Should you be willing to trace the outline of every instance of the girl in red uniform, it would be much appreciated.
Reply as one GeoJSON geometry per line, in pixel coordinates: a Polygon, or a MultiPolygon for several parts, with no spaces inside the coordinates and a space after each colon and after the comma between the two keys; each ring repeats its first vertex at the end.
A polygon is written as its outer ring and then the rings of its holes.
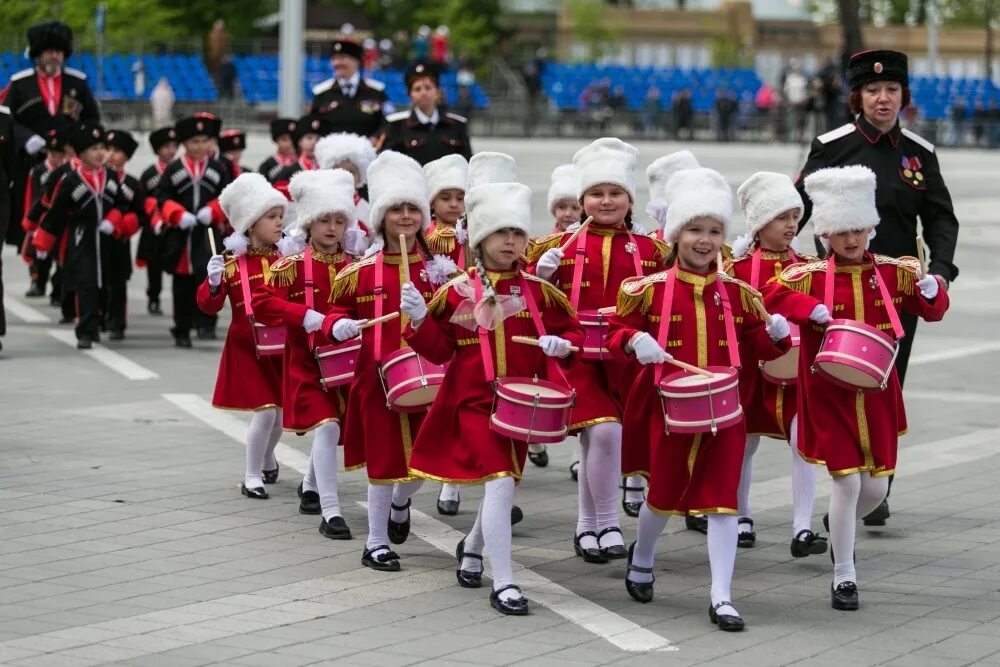
{"type": "Polygon", "coordinates": [[[247,433],[245,477],[240,492],[249,498],[266,499],[270,497],[263,484],[276,482],[279,467],[273,453],[281,434],[282,412],[281,356],[258,356],[255,338],[251,295],[263,287],[265,277],[280,256],[275,245],[282,235],[282,221],[286,204],[285,198],[259,174],[243,173],[223,190],[218,201],[235,232],[225,239],[226,255],[213,255],[207,263],[207,279],[197,288],[197,305],[206,315],[217,315],[223,308],[228,295],[232,311],[232,319],[223,348],[212,405],[221,409],[253,411],[247,433]]]}
{"type": "Polygon", "coordinates": [[[708,547],[712,581],[710,619],[726,631],[743,630],[744,623],[731,601],[730,587],[737,547],[736,498],[745,441],[743,420],[713,433],[683,434],[665,432],[663,408],[656,389],[662,375],[671,369],[661,365],[672,357],[700,367],[723,366],[740,367],[741,351],[752,350],[756,358],[775,358],[790,346],[787,322],[778,314],[766,329],[749,302],[759,294],[741,282],[719,273],[716,261],[732,213],[732,193],[723,176],[712,170],[700,168],[677,172],[670,180],[665,193],[670,204],[665,216],[665,239],[674,244],[668,270],[645,278],[628,278],[622,284],[607,346],[621,360],[634,359],[644,366],[629,397],[626,416],[630,433],[642,433],[651,446],[648,463],[649,490],[639,516],[637,541],[630,547],[626,589],[635,600],[646,603],[653,599],[653,563],[656,543],[670,515],[708,514],[708,547]]]}
{"type": "MultiPolygon", "coordinates": [[[[791,553],[794,558],[827,552],[826,538],[819,537],[810,529],[815,493],[815,467],[803,459],[799,453],[796,431],[796,385],[770,382],[762,375],[759,362],[747,354],[740,378],[741,403],[746,416],[747,438],[739,491],[738,547],[753,548],[756,538],[749,499],[752,474],[752,462],[762,435],[788,441],[791,449],[793,515],[791,553]]],[[[747,234],[734,242],[734,254],[738,257],[725,265],[725,272],[759,290],[790,264],[815,259],[798,255],[792,247],[804,207],[800,196],[789,176],[770,172],[757,172],[739,187],[737,195],[746,220],[747,234]]]]}
{"type": "MultiPolygon", "coordinates": [[[[367,467],[369,534],[361,564],[380,571],[399,571],[399,557],[387,544],[403,544],[409,534],[411,497],[424,482],[408,472],[409,456],[425,413],[403,413],[389,409],[381,375],[381,362],[405,345],[401,333],[409,318],[403,313],[397,318],[365,329],[348,402],[348,417],[345,432],[345,470],[367,467]]],[[[407,262],[413,286],[428,299],[434,294],[433,278],[443,283],[438,262],[434,262],[423,235],[430,222],[426,184],[421,166],[410,158],[394,151],[385,151],[371,164],[367,175],[373,203],[371,221],[378,251],[340,271],[333,289],[334,308],[322,328],[338,343],[357,337],[365,320],[399,311],[403,279],[402,262],[407,262]],[[399,235],[404,234],[408,247],[400,248],[399,235]]]]}
{"type": "Polygon", "coordinates": [[[548,210],[554,221],[553,234],[565,232],[571,225],[580,221],[580,216],[582,211],[578,196],[578,178],[575,167],[571,164],[556,166],[551,175],[550,185],[547,195],[548,210]]]}
{"type": "Polygon", "coordinates": [[[921,274],[918,260],[907,257],[896,259],[869,253],[866,247],[879,222],[875,201],[876,177],[872,171],[862,165],[818,170],[805,179],[806,192],[813,201],[813,226],[829,251],[827,259],[788,267],[782,271],[778,284],[768,291],[768,304],[800,324],[801,349],[798,382],[798,445],[804,458],[826,466],[834,481],[827,522],[835,567],[830,599],[834,609],[855,610],[859,604],[854,555],[856,521],[876,508],[887,494],[889,477],[895,470],[899,435],[907,430],[901,388],[894,368],[884,390],[864,392],[838,385],[810,370],[832,316],[871,324],[898,340],[902,333],[898,313],[899,308],[930,321],[941,321],[950,301],[939,277],[921,274]]]}
{"type": "Polygon", "coordinates": [[[253,299],[254,312],[263,324],[287,326],[283,374],[284,429],[301,435],[314,430],[309,468],[299,488],[301,514],[322,514],[319,533],[331,539],[351,539],[351,532],[343,518],[339,501],[337,471],[341,421],[344,415],[346,394],[339,388],[324,388],[313,352],[316,346],[329,343],[319,330],[331,305],[334,277],[349,261],[340,244],[344,231],[355,218],[353,177],[345,170],[313,170],[295,173],[288,187],[296,205],[298,226],[305,232],[308,244],[303,251],[283,258],[272,267],[264,289],[256,293],[253,299]]]}
{"type": "Polygon", "coordinates": [[[428,307],[412,284],[403,287],[403,309],[411,319],[406,341],[436,364],[452,360],[439,393],[416,440],[409,464],[412,475],[462,484],[485,483],[485,493],[473,529],[456,547],[458,584],[470,588],[481,587],[483,547],[489,552],[493,582],[491,605],[503,614],[527,614],[528,602],[514,582],[511,564],[511,515],[516,483],[521,479],[528,444],[498,434],[489,428],[494,398],[493,381],[501,377],[537,377],[565,384],[564,375],[545,357],[567,358],[570,346],[582,344],[582,332],[564,295],[554,286],[521,270],[519,260],[527,244],[531,213],[529,188],[517,183],[496,183],[471,188],[467,199],[470,251],[475,253],[475,266],[438,291],[428,307]],[[514,335],[539,337],[539,347],[530,347],[511,341],[514,335]]]}
{"type": "MultiPolygon", "coordinates": [[[[653,273],[664,267],[665,246],[649,237],[632,231],[632,208],[635,198],[634,171],[639,151],[618,139],[602,138],[579,150],[572,159],[579,177],[579,196],[584,218],[592,216],[593,220],[579,235],[565,254],[561,248],[572,232],[556,234],[533,241],[528,253],[533,272],[540,277],[551,280],[570,296],[571,306],[583,312],[614,306],[618,287],[625,278],[653,273]]],[[[616,504],[622,457],[622,407],[634,376],[627,372],[628,361],[610,359],[582,360],[568,370],[570,384],[578,391],[573,413],[572,432],[581,432],[581,456],[578,474],[579,506],[574,544],[575,552],[587,562],[600,563],[627,556],[620,528],[616,504]]]]}
{"type": "Polygon", "coordinates": [[[343,169],[351,173],[354,178],[355,190],[354,199],[356,210],[357,224],[350,225],[342,240],[345,251],[354,256],[361,256],[370,244],[369,230],[370,204],[366,198],[367,168],[376,157],[376,151],[368,138],[360,135],[344,132],[329,134],[318,141],[315,148],[316,159],[320,169],[343,169]]]}

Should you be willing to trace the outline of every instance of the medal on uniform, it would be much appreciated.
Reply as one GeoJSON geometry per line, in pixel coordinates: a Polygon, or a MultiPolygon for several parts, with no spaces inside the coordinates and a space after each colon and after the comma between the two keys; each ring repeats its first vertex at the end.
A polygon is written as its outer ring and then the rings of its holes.
{"type": "Polygon", "coordinates": [[[637,250],[637,245],[633,242],[629,241],[625,246],[625,250],[630,254],[634,254],[637,250]]]}
{"type": "MultiPolygon", "coordinates": [[[[877,277],[874,273],[870,278],[869,282],[871,289],[874,290],[878,288],[878,282],[877,277]]],[[[877,271],[877,267],[875,270],[877,271]]]]}
{"type": "Polygon", "coordinates": [[[422,268],[419,273],[419,274],[421,278],[424,282],[430,282],[428,273],[426,269],[422,268]]]}
{"type": "Polygon", "coordinates": [[[523,307],[524,301],[521,295],[521,287],[518,285],[513,285],[510,289],[510,293],[513,301],[523,307]]]}
{"type": "Polygon", "coordinates": [[[714,302],[716,306],[721,306],[721,297],[718,291],[717,290],[714,294],[714,302]]]}

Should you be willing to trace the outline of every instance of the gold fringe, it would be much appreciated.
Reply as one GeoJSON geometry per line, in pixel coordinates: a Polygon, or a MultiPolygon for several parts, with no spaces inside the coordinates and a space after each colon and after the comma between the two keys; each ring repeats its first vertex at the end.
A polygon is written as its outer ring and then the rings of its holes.
{"type": "Polygon", "coordinates": [[[911,295],[914,293],[915,275],[912,270],[904,266],[897,265],[896,269],[897,279],[897,291],[907,295],[911,295]]]}
{"type": "Polygon", "coordinates": [[[230,280],[235,274],[238,267],[237,261],[235,257],[230,257],[225,261],[224,270],[224,275],[227,280],[230,280]]]}
{"type": "Polygon", "coordinates": [[[564,236],[564,233],[558,233],[532,240],[529,245],[525,253],[528,263],[534,263],[548,250],[555,247],[559,247],[564,236]]]}
{"type": "Polygon", "coordinates": [[[295,282],[297,274],[297,262],[293,259],[289,257],[280,258],[264,272],[265,281],[269,285],[283,287],[289,287],[295,282]]]}
{"type": "Polygon", "coordinates": [[[456,249],[456,238],[454,234],[444,235],[435,230],[433,234],[429,235],[426,239],[428,246],[433,254],[450,254],[456,249]]]}
{"type": "Polygon", "coordinates": [[[661,261],[665,262],[671,251],[671,245],[661,240],[654,238],[652,238],[654,244],[658,252],[661,261]]]}
{"type": "Polygon", "coordinates": [[[800,278],[794,280],[790,280],[785,277],[785,275],[779,276],[778,281],[780,284],[792,290],[807,294],[811,293],[812,274],[807,272],[803,274],[800,278]]]}
{"type": "Polygon", "coordinates": [[[344,294],[355,294],[357,290],[359,273],[357,269],[350,270],[354,266],[349,266],[335,277],[331,291],[329,302],[333,303],[339,300],[344,294]]]}
{"type": "MultiPolygon", "coordinates": [[[[328,264],[328,271],[329,283],[332,287],[336,282],[337,274],[338,272],[336,266],[333,264],[328,264]]],[[[334,303],[333,291],[332,288],[328,297],[328,303],[334,303]]]]}
{"type": "Polygon", "coordinates": [[[570,315],[576,317],[576,312],[564,293],[559,289],[547,281],[540,281],[545,305],[547,307],[552,307],[556,305],[564,309],[570,315]]]}
{"type": "Polygon", "coordinates": [[[452,281],[438,288],[434,296],[427,305],[428,313],[433,316],[439,316],[443,313],[447,303],[447,297],[452,285],[452,281]]]}
{"type": "Polygon", "coordinates": [[[271,280],[271,271],[269,262],[266,257],[262,257],[261,261],[262,265],[262,276],[265,283],[269,284],[271,280]]]}
{"type": "Polygon", "coordinates": [[[623,317],[628,315],[638,308],[640,313],[647,314],[652,305],[654,290],[653,284],[648,284],[639,294],[635,295],[630,294],[623,289],[619,290],[616,307],[618,315],[623,317]]]}
{"type": "Polygon", "coordinates": [[[748,315],[755,317],[759,319],[759,315],[754,305],[753,301],[760,296],[755,296],[750,290],[741,287],[740,291],[741,293],[741,303],[744,310],[748,315]]]}

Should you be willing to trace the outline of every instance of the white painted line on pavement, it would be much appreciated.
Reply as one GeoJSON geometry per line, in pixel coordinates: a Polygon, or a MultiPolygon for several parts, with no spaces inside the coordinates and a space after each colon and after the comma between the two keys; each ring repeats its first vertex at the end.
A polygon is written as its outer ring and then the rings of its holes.
{"type": "MultiPolygon", "coordinates": [[[[91,350],[83,350],[82,352],[100,363],[130,380],[146,380],[159,379],[159,374],[140,365],[119,353],[106,348],[99,344],[95,344],[91,350]]],[[[49,335],[71,347],[75,348],[77,341],[75,333],[71,330],[48,329],[49,335]]]]}
{"type": "Polygon", "coordinates": [[[4,299],[4,303],[6,310],[25,323],[49,323],[52,321],[50,317],[38,310],[27,305],[8,295],[4,299]]]}
{"type": "Polygon", "coordinates": [[[909,366],[915,366],[967,357],[1000,350],[1000,342],[996,341],[991,341],[969,346],[950,349],[937,352],[918,355],[911,357],[909,361],[909,366]]]}
{"type": "MultiPolygon", "coordinates": [[[[515,562],[519,581],[523,584],[531,599],[551,609],[561,616],[625,651],[636,652],[679,650],[670,641],[618,615],[527,569],[515,562]]],[[[233,413],[212,408],[209,402],[195,394],[162,394],[165,399],[194,417],[238,442],[245,443],[247,424],[233,413]]],[[[450,555],[464,535],[425,513],[412,508],[413,520],[412,534],[450,555]]],[[[278,462],[305,474],[308,458],[297,450],[279,443],[275,451],[278,462]]],[[[358,502],[364,508],[366,503],[358,502]]]]}
{"type": "Polygon", "coordinates": [[[982,403],[991,404],[1000,403],[1000,395],[993,394],[973,393],[961,391],[946,392],[942,391],[935,391],[913,390],[908,389],[904,391],[904,398],[908,400],[910,399],[960,403],[982,403]]]}

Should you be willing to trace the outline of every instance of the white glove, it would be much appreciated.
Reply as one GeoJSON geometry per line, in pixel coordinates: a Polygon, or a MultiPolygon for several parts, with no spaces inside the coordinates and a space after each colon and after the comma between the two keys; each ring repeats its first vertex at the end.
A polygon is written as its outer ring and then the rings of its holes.
{"type": "Polygon", "coordinates": [[[153,232],[155,236],[161,236],[164,226],[164,222],[161,221],[154,224],[153,228],[153,232]]]}
{"type": "Polygon", "coordinates": [[[106,220],[102,220],[98,226],[98,231],[102,234],[107,235],[111,235],[115,229],[114,224],[109,221],[105,219],[106,220]]]}
{"type": "Polygon", "coordinates": [[[928,274],[917,282],[916,284],[919,289],[922,296],[928,300],[933,300],[937,295],[939,291],[939,284],[935,276],[928,274]]]}
{"type": "Polygon", "coordinates": [[[771,323],[766,326],[766,330],[768,334],[773,341],[779,341],[790,335],[790,329],[789,324],[786,318],[779,314],[771,314],[771,323]]]}
{"type": "Polygon", "coordinates": [[[823,304],[817,304],[810,314],[809,319],[817,324],[824,325],[829,324],[833,319],[827,307],[823,304]]]}
{"type": "Polygon", "coordinates": [[[411,282],[406,282],[401,289],[401,310],[414,322],[420,322],[427,316],[427,308],[424,300],[419,291],[411,282]]]}
{"type": "Polygon", "coordinates": [[[38,135],[33,135],[26,140],[25,149],[29,155],[34,155],[44,148],[46,145],[46,141],[38,135]]]}
{"type": "Polygon", "coordinates": [[[311,333],[319,330],[322,326],[325,316],[321,313],[310,308],[305,314],[303,319],[302,326],[307,333],[311,333]]]}
{"type": "Polygon", "coordinates": [[[36,249],[35,252],[35,257],[40,260],[45,260],[48,256],[48,252],[42,250],[36,249]]]}
{"type": "Polygon", "coordinates": [[[207,263],[208,284],[213,287],[218,287],[221,283],[222,273],[223,275],[225,261],[222,255],[213,255],[207,263]]]}
{"type": "Polygon", "coordinates": [[[630,344],[639,363],[643,365],[658,363],[662,363],[673,357],[662,349],[654,338],[648,332],[640,332],[631,339],[630,344]]]}
{"type": "Polygon", "coordinates": [[[191,228],[197,224],[197,220],[196,216],[190,213],[185,211],[182,215],[178,224],[180,229],[187,230],[191,228]]]}
{"type": "Polygon", "coordinates": [[[352,339],[358,336],[360,332],[360,325],[365,321],[342,318],[333,325],[332,332],[334,338],[339,342],[341,342],[352,339]]]}
{"type": "Polygon", "coordinates": [[[539,346],[546,355],[552,357],[564,358],[569,355],[571,345],[570,341],[560,337],[552,335],[544,335],[539,338],[539,346]]]}
{"type": "Polygon", "coordinates": [[[563,258],[564,254],[561,248],[557,247],[550,249],[543,254],[536,264],[536,275],[544,279],[549,280],[558,269],[563,258]]]}
{"type": "Polygon", "coordinates": [[[201,207],[197,212],[196,217],[197,221],[206,226],[212,224],[212,210],[208,207],[201,207]]]}

